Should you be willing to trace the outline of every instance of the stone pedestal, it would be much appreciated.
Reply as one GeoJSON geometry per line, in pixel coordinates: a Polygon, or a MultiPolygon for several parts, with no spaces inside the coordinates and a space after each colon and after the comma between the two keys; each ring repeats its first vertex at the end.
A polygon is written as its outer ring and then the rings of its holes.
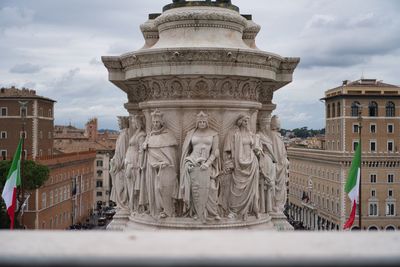
{"type": "MultiPolygon", "coordinates": [[[[282,57],[274,53],[262,51],[256,46],[255,39],[261,27],[252,21],[252,15],[240,15],[239,8],[226,1],[176,1],[164,7],[162,14],[150,14],[148,20],[141,27],[145,41],[144,45],[141,49],[118,56],[103,56],[102,60],[109,73],[109,80],[126,93],[129,102],[124,105],[130,115],[143,114],[145,118],[145,130],[149,139],[154,126],[152,115],[155,111],[162,115],[161,123],[166,135],[171,140],[170,144],[162,144],[162,138],[154,146],[158,149],[151,165],[146,169],[157,168],[157,158],[163,158],[164,148],[175,149],[172,154],[177,155],[177,163],[167,164],[170,169],[174,165],[178,180],[182,180],[182,149],[184,140],[190,131],[197,130],[196,114],[202,112],[207,115],[207,126],[210,132],[214,132],[220,142],[212,147],[213,152],[219,150],[209,164],[221,160],[219,173],[222,174],[234,160],[224,158],[225,141],[234,136],[235,140],[243,138],[243,130],[240,137],[234,132],[242,126],[241,118],[246,118],[247,141],[251,139],[252,166],[258,166],[255,147],[257,127],[257,120],[261,115],[265,118],[271,118],[271,114],[276,106],[272,102],[274,92],[292,81],[293,72],[299,62],[299,58],[282,57]]],[[[108,229],[267,229],[287,230],[292,229],[282,214],[269,215],[261,211],[259,218],[253,217],[258,212],[250,199],[245,208],[248,216],[247,220],[222,218],[217,222],[199,222],[192,218],[180,217],[156,218],[153,211],[153,216],[133,214],[129,216],[116,214],[108,229]]],[[[258,181],[258,174],[254,167],[247,181],[258,181]]],[[[152,195],[149,205],[152,211],[156,205],[152,195]]],[[[156,175],[150,177],[139,177],[151,183],[156,175]]],[[[248,199],[255,198],[254,190],[247,190],[251,195],[248,199]]],[[[238,162],[230,171],[242,168],[238,162]]],[[[168,156],[158,162],[164,164],[168,156]]],[[[240,154],[234,157],[241,158],[240,154]]]]}
{"type": "Polygon", "coordinates": [[[273,223],[275,229],[279,231],[290,231],[294,230],[293,226],[288,223],[287,218],[283,213],[270,213],[271,218],[271,222],[273,223]]]}
{"type": "Polygon", "coordinates": [[[126,226],[129,221],[129,218],[130,214],[129,210],[123,210],[119,209],[113,217],[113,219],[107,226],[107,230],[118,230],[120,231],[126,229],[126,226]]]}

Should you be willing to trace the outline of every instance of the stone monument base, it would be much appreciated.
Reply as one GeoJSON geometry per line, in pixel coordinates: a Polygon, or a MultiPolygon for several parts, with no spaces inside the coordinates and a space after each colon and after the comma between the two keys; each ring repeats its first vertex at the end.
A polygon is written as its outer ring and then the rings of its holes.
{"type": "Polygon", "coordinates": [[[292,225],[287,221],[287,217],[282,213],[270,213],[271,219],[272,222],[276,230],[281,231],[293,231],[294,229],[292,225]]]}
{"type": "Polygon", "coordinates": [[[136,230],[152,230],[156,231],[163,230],[279,230],[279,228],[274,224],[270,215],[266,214],[262,214],[258,219],[254,216],[249,216],[246,221],[238,219],[221,218],[220,220],[208,220],[204,223],[198,220],[191,218],[174,217],[161,219],[156,219],[146,214],[132,214],[129,218],[129,220],[124,227],[109,229],[112,230],[135,231],[136,230]]]}
{"type": "Polygon", "coordinates": [[[119,209],[121,210],[117,210],[116,214],[113,216],[113,220],[108,224],[106,229],[109,230],[124,230],[129,220],[130,213],[129,210],[123,210],[119,209]]]}

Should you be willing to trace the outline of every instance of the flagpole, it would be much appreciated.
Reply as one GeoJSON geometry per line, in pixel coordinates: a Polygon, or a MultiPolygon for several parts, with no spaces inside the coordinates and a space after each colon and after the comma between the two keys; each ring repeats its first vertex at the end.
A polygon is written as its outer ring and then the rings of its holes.
{"type": "MultiPolygon", "coordinates": [[[[27,113],[27,107],[28,101],[19,101],[19,102],[21,109],[20,108],[22,123],[22,148],[21,152],[20,171],[21,183],[20,187],[21,191],[21,202],[19,206],[19,209],[24,208],[23,206],[25,202],[24,181],[24,168],[23,168],[25,156],[25,140],[26,136],[25,131],[25,120],[27,113]]],[[[21,226],[24,227],[23,218],[23,211],[21,211],[21,226]]]]}
{"type": "Polygon", "coordinates": [[[358,208],[359,218],[359,226],[360,232],[362,229],[362,222],[361,195],[362,194],[361,187],[362,181],[361,183],[362,171],[362,144],[361,140],[362,134],[361,135],[362,129],[362,108],[360,105],[358,113],[359,129],[359,139],[360,153],[360,157],[359,176],[359,198],[358,200],[359,204],[358,208]]]}

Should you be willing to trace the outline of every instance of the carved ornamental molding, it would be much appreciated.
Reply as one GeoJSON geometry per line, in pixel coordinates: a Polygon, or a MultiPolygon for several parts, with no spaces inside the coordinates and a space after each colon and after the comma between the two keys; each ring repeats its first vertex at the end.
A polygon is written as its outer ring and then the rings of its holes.
{"type": "Polygon", "coordinates": [[[264,104],[270,104],[273,96],[273,90],[272,86],[257,79],[250,79],[229,77],[215,78],[201,77],[182,78],[178,77],[166,78],[147,78],[136,81],[132,81],[128,83],[129,88],[127,93],[129,102],[134,103],[156,100],[171,100],[194,99],[211,99],[251,101],[260,102],[264,104]]]}

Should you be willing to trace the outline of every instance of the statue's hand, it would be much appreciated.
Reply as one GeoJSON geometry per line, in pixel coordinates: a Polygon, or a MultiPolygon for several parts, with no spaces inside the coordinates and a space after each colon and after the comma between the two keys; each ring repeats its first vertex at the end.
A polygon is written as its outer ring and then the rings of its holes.
{"type": "Polygon", "coordinates": [[[159,164],[160,168],[163,168],[168,166],[169,164],[165,162],[160,162],[159,164]]]}
{"type": "Polygon", "coordinates": [[[203,163],[200,167],[201,170],[207,170],[209,167],[210,166],[206,163],[203,163]]]}

